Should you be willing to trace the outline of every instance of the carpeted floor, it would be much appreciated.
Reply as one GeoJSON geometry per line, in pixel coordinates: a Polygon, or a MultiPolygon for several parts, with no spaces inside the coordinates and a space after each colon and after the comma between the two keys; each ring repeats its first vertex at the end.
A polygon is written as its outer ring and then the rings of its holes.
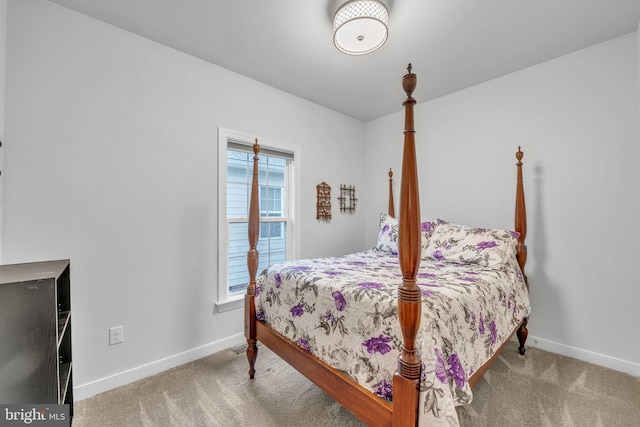
{"type": "MultiPolygon", "coordinates": [[[[76,403],[73,427],[160,427],[169,426],[190,427],[239,426],[282,427],[363,426],[361,422],[262,345],[259,350],[256,378],[249,381],[247,373],[248,366],[244,353],[229,349],[76,403]]],[[[458,409],[461,426],[487,427],[520,426],[543,427],[547,426],[606,427],[640,425],[640,379],[611,370],[531,348],[523,358],[517,354],[516,343],[512,342],[474,390],[474,399],[471,405],[458,409]]]]}

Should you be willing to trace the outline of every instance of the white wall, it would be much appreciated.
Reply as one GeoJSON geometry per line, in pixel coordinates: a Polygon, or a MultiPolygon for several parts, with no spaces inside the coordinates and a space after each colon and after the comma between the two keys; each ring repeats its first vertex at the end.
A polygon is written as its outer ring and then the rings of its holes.
{"type": "MultiPolygon", "coordinates": [[[[5,86],[6,64],[6,47],[7,25],[7,16],[8,0],[0,0],[0,141],[4,145],[5,137],[5,86]]],[[[2,216],[4,204],[3,193],[3,180],[2,173],[4,173],[4,164],[3,157],[4,149],[0,146],[0,263],[2,260],[2,216]]]]}
{"type": "Polygon", "coordinates": [[[363,139],[363,123],[43,0],[10,0],[8,13],[6,109],[4,263],[71,258],[73,327],[74,377],[78,399],[243,341],[242,309],[223,313],[214,313],[217,291],[217,127],[223,127],[302,147],[299,165],[300,210],[296,226],[301,236],[300,257],[314,257],[362,250],[362,209],[349,216],[335,211],[330,225],[315,221],[315,186],[324,180],[337,189],[341,183],[363,187],[363,165],[352,160],[359,157],[363,139]],[[108,327],[124,325],[124,343],[108,347],[108,327]]]}
{"type": "MultiPolygon", "coordinates": [[[[416,109],[416,136],[420,174],[422,218],[442,217],[447,220],[472,225],[512,228],[515,193],[515,152],[520,144],[524,152],[525,193],[527,198],[529,259],[527,265],[533,310],[529,326],[529,344],[640,375],[640,346],[635,345],[637,334],[637,306],[640,296],[636,270],[640,229],[635,225],[640,217],[640,200],[638,196],[640,146],[638,130],[639,116],[637,34],[631,34],[450,95],[418,105],[416,109]]],[[[392,167],[399,172],[402,135],[402,112],[367,123],[365,129],[367,143],[365,180],[382,184],[385,177],[379,172],[392,167]]],[[[373,208],[365,215],[365,242],[372,245],[376,228],[369,226],[371,218],[386,207],[386,197],[372,187],[367,194],[373,208]]],[[[421,85],[430,83],[420,80],[420,70],[414,69],[421,85]]]]}

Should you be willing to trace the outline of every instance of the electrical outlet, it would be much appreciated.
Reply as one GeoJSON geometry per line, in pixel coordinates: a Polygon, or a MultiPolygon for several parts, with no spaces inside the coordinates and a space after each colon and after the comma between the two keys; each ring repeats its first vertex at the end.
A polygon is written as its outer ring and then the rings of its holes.
{"type": "Polygon", "coordinates": [[[123,326],[118,326],[114,327],[109,328],[109,345],[113,345],[116,344],[121,343],[124,341],[123,330],[123,326]]]}

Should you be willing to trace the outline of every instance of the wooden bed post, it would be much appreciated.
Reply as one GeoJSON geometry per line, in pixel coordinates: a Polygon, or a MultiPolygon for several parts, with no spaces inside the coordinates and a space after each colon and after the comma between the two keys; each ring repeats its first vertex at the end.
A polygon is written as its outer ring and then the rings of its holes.
{"type": "Polygon", "coordinates": [[[393,426],[416,426],[418,417],[419,384],[421,372],[421,360],[416,351],[416,338],[421,316],[421,292],[416,282],[416,278],[421,256],[420,206],[419,198],[413,108],[417,101],[411,96],[417,84],[416,74],[411,73],[411,63],[407,67],[408,72],[403,78],[403,88],[407,95],[407,99],[403,103],[405,110],[404,150],[403,155],[400,200],[399,233],[399,262],[404,281],[398,290],[398,314],[403,337],[403,349],[398,358],[398,363],[393,382],[393,397],[394,401],[393,426]]]}
{"type": "Polygon", "coordinates": [[[247,263],[249,275],[249,282],[245,299],[245,336],[248,344],[246,353],[249,363],[249,375],[252,380],[255,374],[255,363],[258,351],[257,345],[256,330],[255,294],[256,284],[256,277],[259,260],[259,254],[256,248],[259,235],[260,227],[258,189],[258,155],[260,148],[257,138],[253,147],[254,154],[253,161],[253,173],[249,207],[248,230],[248,236],[250,248],[247,254],[247,263]]]}
{"type": "Polygon", "coordinates": [[[388,203],[388,207],[387,214],[392,217],[395,217],[394,199],[393,196],[393,173],[391,168],[390,168],[388,173],[389,177],[389,186],[388,203]]]}
{"type": "MultiPolygon", "coordinates": [[[[527,231],[527,226],[526,211],[522,173],[522,164],[523,153],[520,146],[516,155],[517,161],[517,180],[516,197],[515,220],[515,231],[519,232],[518,242],[516,246],[517,256],[518,262],[528,287],[528,281],[525,272],[525,266],[527,258],[527,247],[525,242],[527,231]]],[[[517,335],[519,342],[519,346],[518,350],[521,355],[525,355],[525,344],[528,334],[527,324],[529,319],[525,318],[517,331],[517,335]]]]}

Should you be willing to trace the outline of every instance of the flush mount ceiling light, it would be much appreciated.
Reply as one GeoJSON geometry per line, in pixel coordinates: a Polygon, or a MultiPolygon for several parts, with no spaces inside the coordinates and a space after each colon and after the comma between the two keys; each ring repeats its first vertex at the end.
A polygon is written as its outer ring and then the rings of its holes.
{"type": "Polygon", "coordinates": [[[334,38],[334,44],[342,52],[352,55],[363,55],[375,51],[385,43],[388,33],[387,25],[388,21],[388,11],[385,5],[379,0],[352,0],[344,3],[338,8],[333,18],[334,38]]]}

